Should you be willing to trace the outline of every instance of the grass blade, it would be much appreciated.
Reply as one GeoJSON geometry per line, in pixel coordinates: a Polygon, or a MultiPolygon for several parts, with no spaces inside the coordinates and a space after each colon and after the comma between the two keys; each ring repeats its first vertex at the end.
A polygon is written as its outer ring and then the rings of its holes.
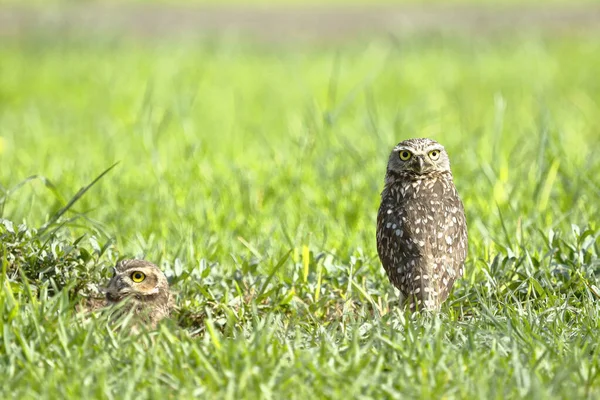
{"type": "Polygon", "coordinates": [[[41,236],[51,226],[75,204],[78,200],[84,196],[87,191],[91,188],[102,178],[120,162],[117,162],[112,165],[106,169],[99,175],[89,184],[78,191],[70,200],[66,205],[55,213],[38,231],[38,236],[41,236]]]}

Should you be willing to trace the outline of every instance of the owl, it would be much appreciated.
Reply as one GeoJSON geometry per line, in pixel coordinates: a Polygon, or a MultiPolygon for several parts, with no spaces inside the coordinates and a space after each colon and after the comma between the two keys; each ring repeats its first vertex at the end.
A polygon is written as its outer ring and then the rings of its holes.
{"type": "Polygon", "coordinates": [[[125,300],[124,310],[133,312],[151,327],[155,327],[160,320],[169,316],[173,303],[173,297],[170,291],[168,282],[166,277],[160,269],[152,263],[144,260],[131,259],[119,261],[113,269],[113,276],[105,289],[106,301],[107,305],[114,305],[125,300]]]}
{"type": "Polygon", "coordinates": [[[399,143],[392,151],[388,160],[384,188],[381,194],[381,202],[377,217],[376,239],[379,258],[392,284],[399,289],[411,311],[422,310],[437,310],[447,298],[456,279],[462,276],[468,247],[466,219],[463,206],[454,184],[448,155],[442,145],[430,139],[410,139],[399,143]]]}

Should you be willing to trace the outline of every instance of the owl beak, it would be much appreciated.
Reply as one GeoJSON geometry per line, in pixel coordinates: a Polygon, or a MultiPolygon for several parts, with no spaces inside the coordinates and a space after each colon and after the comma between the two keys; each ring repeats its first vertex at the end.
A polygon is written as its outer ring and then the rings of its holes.
{"type": "Polygon", "coordinates": [[[424,162],[423,157],[419,156],[417,156],[417,171],[419,172],[423,172],[424,168],[424,162]]]}

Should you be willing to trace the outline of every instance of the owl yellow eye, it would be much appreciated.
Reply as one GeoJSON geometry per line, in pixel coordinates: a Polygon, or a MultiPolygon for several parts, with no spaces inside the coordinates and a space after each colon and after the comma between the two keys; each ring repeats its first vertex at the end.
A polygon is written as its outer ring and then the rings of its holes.
{"type": "Polygon", "coordinates": [[[440,155],[440,151],[438,150],[433,150],[429,152],[429,157],[434,161],[438,159],[440,155]]]}
{"type": "Polygon", "coordinates": [[[399,152],[399,157],[402,161],[406,161],[411,158],[412,155],[411,152],[410,152],[406,150],[403,150],[399,152]]]}
{"type": "Polygon", "coordinates": [[[131,280],[132,278],[133,282],[138,283],[142,282],[145,278],[146,277],[145,274],[139,271],[136,271],[131,274],[131,280]]]}

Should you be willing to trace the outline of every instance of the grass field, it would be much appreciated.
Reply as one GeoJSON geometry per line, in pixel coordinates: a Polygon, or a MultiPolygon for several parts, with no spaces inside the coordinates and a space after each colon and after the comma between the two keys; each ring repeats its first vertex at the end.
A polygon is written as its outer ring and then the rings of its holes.
{"type": "Polygon", "coordinates": [[[592,37],[542,39],[534,36],[487,39],[417,38],[394,43],[383,40],[328,47],[307,45],[270,47],[236,41],[174,42],[87,42],[17,41],[0,46],[0,180],[2,195],[0,306],[0,369],[2,398],[258,398],[481,398],[598,398],[600,394],[600,283],[599,238],[600,186],[600,41],[592,37]],[[449,151],[456,183],[466,208],[471,243],[465,274],[438,315],[404,315],[378,260],[375,245],[375,221],[388,151],[403,138],[425,136],[440,140],[449,151]],[[145,257],[163,267],[178,294],[176,313],[157,330],[134,336],[110,328],[104,315],[77,313],[74,306],[98,284],[104,284],[117,257],[145,257]],[[62,214],[60,210],[84,187],[115,162],[120,162],[62,214]]]}

